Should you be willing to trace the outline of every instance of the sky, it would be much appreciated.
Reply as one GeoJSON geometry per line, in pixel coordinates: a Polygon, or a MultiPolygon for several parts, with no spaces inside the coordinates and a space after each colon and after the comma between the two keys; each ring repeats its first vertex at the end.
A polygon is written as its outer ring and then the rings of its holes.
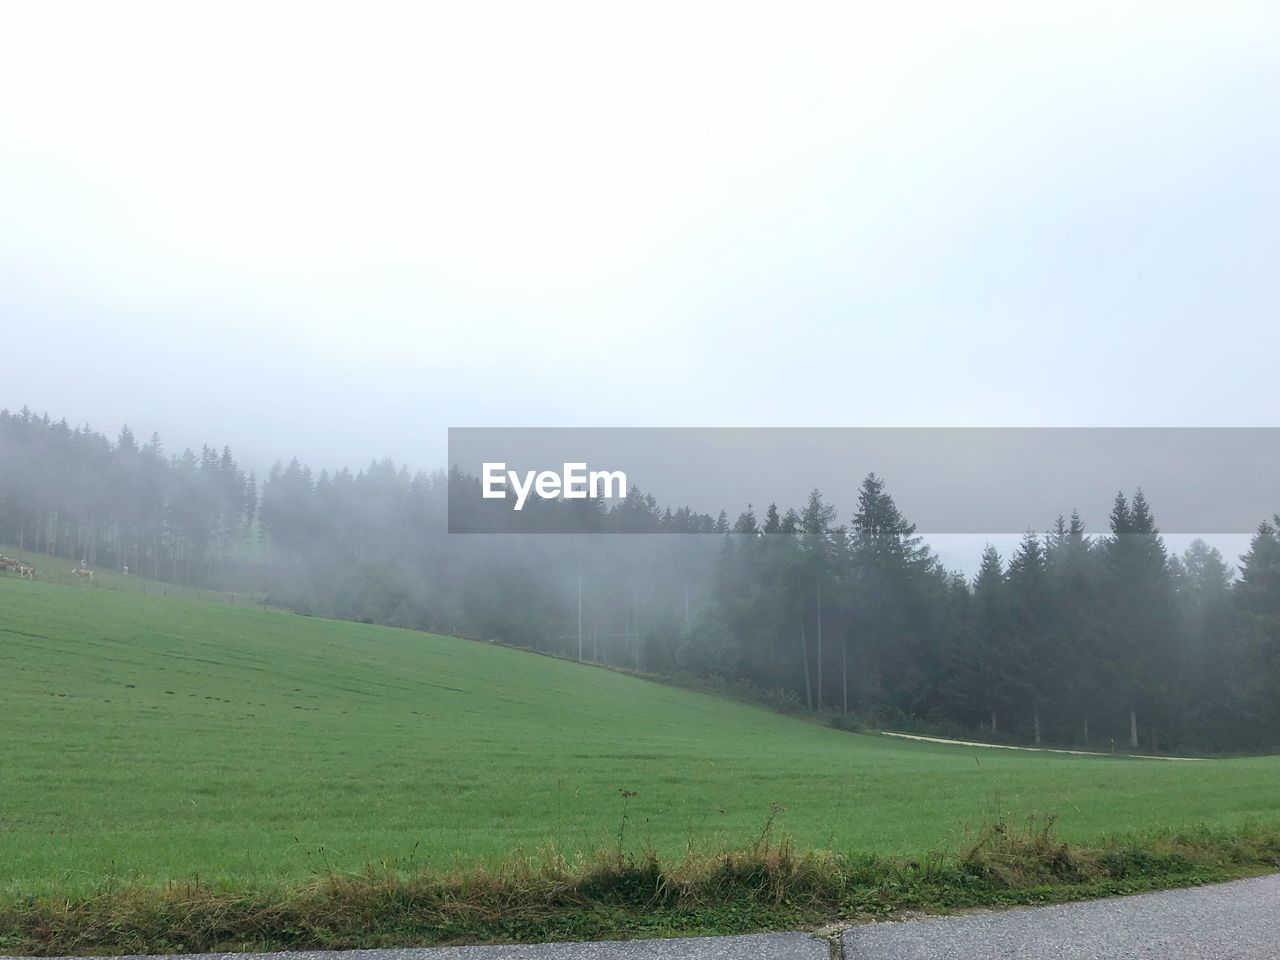
{"type": "Polygon", "coordinates": [[[354,4],[11,4],[0,71],[0,313],[5,331],[0,407],[29,407],[106,431],[159,432],[170,448],[226,443],[251,467],[294,456],[321,468],[390,457],[427,470],[443,465],[448,426],[1268,426],[1280,423],[1280,323],[1280,7],[1272,3],[992,4],[354,4]]]}

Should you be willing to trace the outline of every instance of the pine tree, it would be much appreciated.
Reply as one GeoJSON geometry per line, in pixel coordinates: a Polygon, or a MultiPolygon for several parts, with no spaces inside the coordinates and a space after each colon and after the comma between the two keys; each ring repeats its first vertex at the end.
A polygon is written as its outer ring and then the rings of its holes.
{"type": "Polygon", "coordinates": [[[1110,632],[1116,657],[1113,665],[1118,697],[1127,702],[1129,747],[1139,747],[1139,710],[1148,711],[1152,728],[1148,738],[1153,748],[1159,749],[1159,724],[1174,720],[1171,711],[1161,709],[1168,701],[1169,682],[1179,671],[1179,642],[1172,586],[1168,574],[1166,549],[1142,490],[1136,492],[1130,505],[1118,494],[1111,518],[1112,536],[1107,542],[1110,582],[1110,632]]]}
{"type": "Polygon", "coordinates": [[[1236,605],[1240,615],[1240,628],[1245,638],[1244,660],[1251,670],[1240,691],[1249,711],[1262,721],[1271,725],[1272,736],[1280,735],[1280,662],[1280,531],[1280,514],[1272,522],[1262,522],[1251,540],[1249,549],[1241,559],[1240,580],[1235,589],[1236,605]]]}
{"type": "Polygon", "coordinates": [[[828,538],[831,525],[836,515],[835,507],[825,503],[820,491],[816,488],[811,491],[805,508],[800,517],[803,563],[801,593],[807,596],[811,590],[815,606],[816,708],[820,713],[824,703],[823,584],[829,575],[830,559],[830,543],[828,538]]]}
{"type": "Polygon", "coordinates": [[[1059,717],[1066,725],[1065,734],[1087,748],[1090,744],[1090,718],[1098,714],[1109,680],[1109,652],[1103,630],[1103,616],[1100,612],[1099,566],[1100,558],[1086,534],[1084,524],[1078,512],[1073,510],[1064,530],[1060,521],[1051,537],[1052,546],[1047,555],[1050,590],[1051,622],[1054,632],[1051,640],[1057,676],[1055,686],[1059,717]]]}
{"type": "Polygon", "coordinates": [[[859,644],[856,666],[863,697],[879,710],[915,711],[925,708],[936,678],[924,668],[936,625],[932,615],[935,602],[945,594],[945,579],[939,578],[935,560],[912,525],[900,511],[881,478],[872,472],[863,480],[848,537],[848,544],[859,644]]]}
{"type": "Polygon", "coordinates": [[[748,504],[747,509],[739,515],[733,527],[733,533],[750,535],[754,536],[760,533],[758,523],[752,505],[748,504]]]}
{"type": "Polygon", "coordinates": [[[767,534],[776,534],[781,532],[781,521],[776,503],[770,503],[766,513],[766,520],[762,531],[767,534]]]}
{"type": "Polygon", "coordinates": [[[993,735],[1000,729],[999,716],[1011,698],[1004,682],[1010,667],[1012,625],[1002,559],[995,547],[988,543],[983,552],[979,569],[974,582],[974,623],[972,640],[976,694],[974,699],[980,703],[993,735]]]}
{"type": "Polygon", "coordinates": [[[1013,634],[1010,655],[1018,665],[1017,669],[1009,671],[1011,678],[1026,696],[1032,721],[1034,743],[1039,747],[1042,737],[1042,707],[1053,693],[1058,676],[1057,656],[1054,644],[1047,557],[1038,535],[1029,530],[1024,536],[1010,563],[1007,579],[1013,634]]]}

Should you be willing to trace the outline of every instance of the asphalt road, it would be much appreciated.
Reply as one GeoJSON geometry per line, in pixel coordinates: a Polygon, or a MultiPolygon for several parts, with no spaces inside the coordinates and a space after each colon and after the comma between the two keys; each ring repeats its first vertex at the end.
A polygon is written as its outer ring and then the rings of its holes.
{"type": "MultiPolygon", "coordinates": [[[[1262,960],[1280,959],[1280,874],[1226,884],[1049,907],[1017,909],[993,913],[863,925],[846,930],[839,939],[844,960],[1262,960]]],[[[832,960],[830,944],[801,932],[749,936],[615,942],[260,954],[252,960],[832,960]]],[[[246,955],[204,954],[197,960],[247,960],[246,955]]]]}
{"type": "Polygon", "coordinates": [[[367,950],[335,952],[297,952],[250,955],[238,954],[209,954],[193,955],[182,960],[278,960],[830,960],[831,948],[826,942],[802,933],[775,933],[746,936],[583,943],[367,950]]]}
{"type": "Polygon", "coordinates": [[[843,936],[844,960],[1091,960],[1277,960],[1280,956],[1280,875],[1224,884],[1043,908],[1026,908],[988,914],[868,925],[850,929],[843,936]]]}

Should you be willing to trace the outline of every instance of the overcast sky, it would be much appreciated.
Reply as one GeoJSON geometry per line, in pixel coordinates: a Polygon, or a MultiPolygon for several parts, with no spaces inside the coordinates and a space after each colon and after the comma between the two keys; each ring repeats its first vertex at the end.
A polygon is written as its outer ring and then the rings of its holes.
{"type": "Polygon", "coordinates": [[[352,4],[342,16],[316,6],[17,3],[6,8],[0,74],[0,407],[30,407],[114,433],[123,422],[179,446],[226,442],[252,466],[295,455],[326,467],[389,455],[418,467],[442,466],[448,425],[1275,425],[1280,419],[1280,268],[1280,4],[1159,3],[726,5],[352,4]]]}

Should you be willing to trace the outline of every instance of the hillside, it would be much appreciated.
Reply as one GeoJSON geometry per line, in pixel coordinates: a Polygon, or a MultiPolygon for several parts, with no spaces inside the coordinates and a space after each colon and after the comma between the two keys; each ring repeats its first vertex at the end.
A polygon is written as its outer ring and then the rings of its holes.
{"type": "Polygon", "coordinates": [[[977,750],[851,735],[740,704],[499,646],[242,606],[0,576],[0,692],[9,721],[1,726],[0,855],[10,892],[92,890],[106,880],[152,882],[200,876],[204,881],[292,880],[326,868],[358,869],[371,862],[410,866],[492,859],[550,844],[570,853],[617,845],[624,790],[632,791],[623,842],[629,849],[653,845],[663,855],[749,844],[761,831],[773,803],[782,805],[774,830],[789,833],[799,845],[907,855],[953,844],[996,813],[1057,815],[1063,836],[1081,840],[1147,828],[1277,822],[1280,758],[1171,763],[977,750]]]}
{"type": "MultiPolygon", "coordinates": [[[[236,593],[154,580],[91,564],[94,570],[92,588],[97,589],[133,593],[161,598],[201,600],[220,603],[263,606],[263,595],[254,593],[236,593]]],[[[12,545],[0,545],[0,554],[35,569],[38,582],[81,587],[90,585],[72,572],[78,563],[67,559],[20,549],[12,545]]],[[[0,580],[8,576],[0,571],[0,580]]]]}

